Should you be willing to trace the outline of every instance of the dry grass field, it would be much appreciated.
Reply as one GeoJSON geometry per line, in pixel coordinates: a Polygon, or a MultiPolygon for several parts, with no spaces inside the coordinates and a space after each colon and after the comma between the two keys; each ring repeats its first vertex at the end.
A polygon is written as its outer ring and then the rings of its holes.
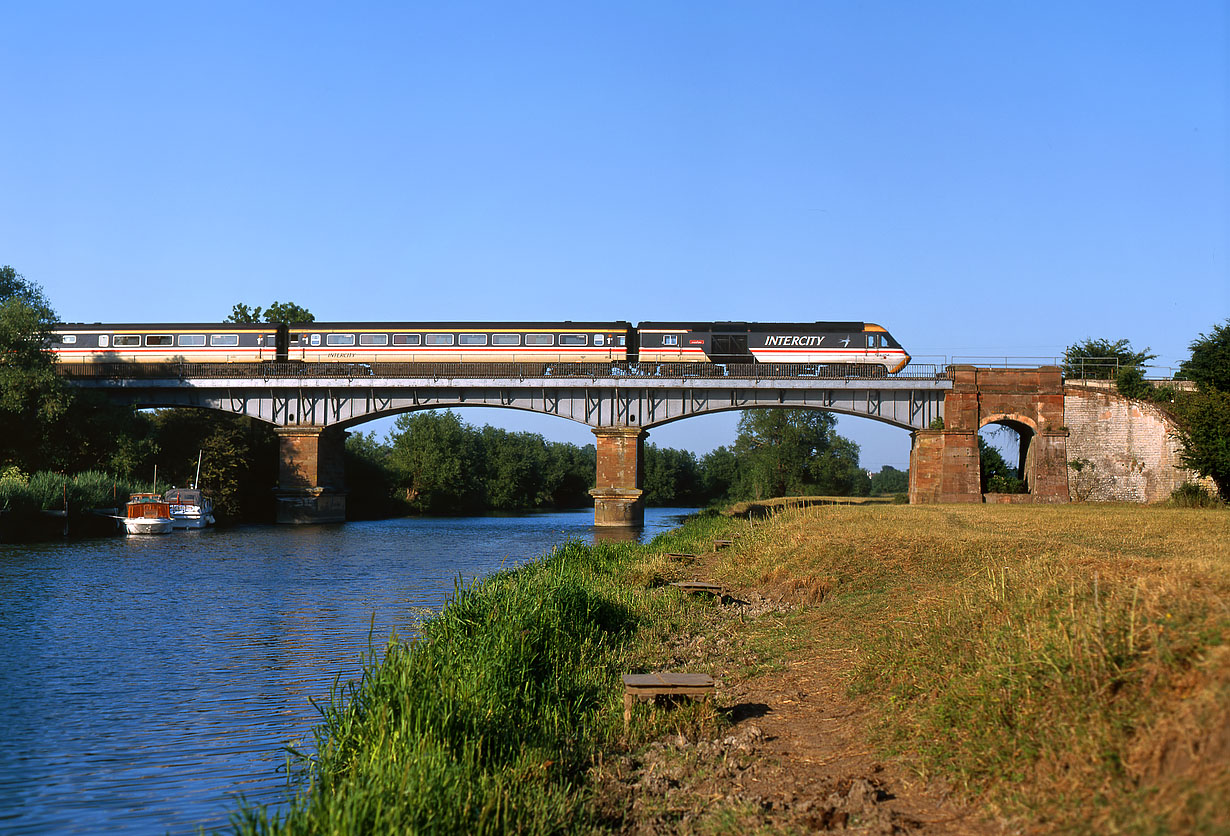
{"type": "Polygon", "coordinates": [[[711,555],[689,573],[771,599],[805,605],[794,618],[744,624],[739,642],[759,649],[760,666],[743,672],[744,686],[803,668],[865,709],[863,719],[873,750],[926,783],[938,782],[996,830],[1038,832],[1230,833],[1230,514],[1225,510],[1076,504],[1063,506],[816,506],[784,510],[766,519],[732,521],[733,546],[711,555]]]}

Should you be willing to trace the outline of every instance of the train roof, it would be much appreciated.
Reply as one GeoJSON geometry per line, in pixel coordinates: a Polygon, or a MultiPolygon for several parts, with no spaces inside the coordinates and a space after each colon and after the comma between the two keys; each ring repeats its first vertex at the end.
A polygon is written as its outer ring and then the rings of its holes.
{"type": "Polygon", "coordinates": [[[822,321],[801,323],[726,321],[700,322],[639,322],[638,329],[684,329],[702,331],[706,330],[743,332],[776,331],[788,331],[808,333],[849,332],[863,331],[868,323],[852,321],[822,321]]]}
{"type": "MultiPolygon", "coordinates": [[[[307,323],[286,323],[292,328],[303,331],[341,329],[380,331],[402,329],[526,329],[559,330],[575,329],[590,330],[621,330],[630,328],[632,324],[626,321],[602,322],[577,321],[529,322],[506,321],[498,322],[453,321],[433,322],[424,321],[414,322],[389,321],[385,322],[328,322],[314,321],[307,323]]],[[[196,323],[155,322],[151,323],[96,323],[57,323],[52,330],[173,330],[265,330],[279,327],[282,323],[236,323],[230,322],[196,323]]]]}

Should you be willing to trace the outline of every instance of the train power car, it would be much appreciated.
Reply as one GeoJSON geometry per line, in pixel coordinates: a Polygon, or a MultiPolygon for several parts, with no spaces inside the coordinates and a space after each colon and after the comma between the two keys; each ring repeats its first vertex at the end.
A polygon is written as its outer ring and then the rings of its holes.
{"type": "Polygon", "coordinates": [[[766,364],[803,364],[826,367],[877,368],[886,373],[896,373],[909,362],[909,356],[897,341],[881,326],[862,322],[768,323],[731,322],[684,323],[641,322],[638,327],[639,359],[643,362],[692,362],[766,364]]]}

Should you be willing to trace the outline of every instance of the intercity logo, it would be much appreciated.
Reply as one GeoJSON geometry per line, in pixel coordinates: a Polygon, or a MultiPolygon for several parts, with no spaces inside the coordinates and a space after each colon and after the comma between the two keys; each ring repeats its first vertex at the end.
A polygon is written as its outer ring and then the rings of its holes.
{"type": "Polygon", "coordinates": [[[826,335],[797,336],[777,335],[766,336],[765,347],[804,346],[817,346],[821,345],[826,335]]]}

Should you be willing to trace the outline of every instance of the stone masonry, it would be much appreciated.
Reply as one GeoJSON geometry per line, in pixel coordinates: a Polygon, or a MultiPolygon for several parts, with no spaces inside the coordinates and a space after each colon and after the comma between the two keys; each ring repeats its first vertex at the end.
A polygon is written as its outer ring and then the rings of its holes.
{"type": "Polygon", "coordinates": [[[1064,390],[1065,420],[1069,430],[1067,450],[1071,496],[1075,500],[1153,502],[1167,499],[1173,490],[1185,482],[1201,482],[1200,477],[1180,466],[1178,444],[1173,435],[1176,428],[1173,418],[1157,405],[1128,399],[1109,391],[1070,385],[1064,390]]]}

